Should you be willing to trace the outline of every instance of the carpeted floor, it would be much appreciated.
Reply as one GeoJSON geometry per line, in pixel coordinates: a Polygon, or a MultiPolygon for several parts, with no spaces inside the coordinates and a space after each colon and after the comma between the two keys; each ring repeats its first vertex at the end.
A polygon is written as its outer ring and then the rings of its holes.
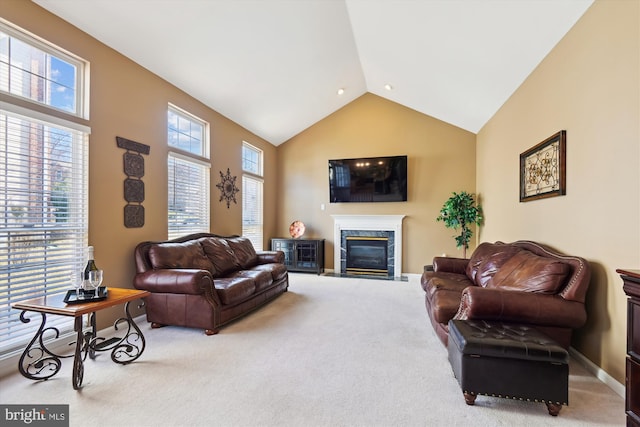
{"type": "Polygon", "coordinates": [[[147,348],[139,360],[127,366],[115,365],[107,353],[85,363],[84,386],[79,392],[73,390],[70,377],[71,363],[66,359],[61,373],[48,381],[36,382],[24,378],[17,373],[0,379],[0,403],[41,404],[70,404],[70,426],[448,426],[625,426],[624,400],[575,362],[571,362],[569,406],[564,406],[558,417],[549,417],[544,404],[478,396],[476,406],[467,406],[448,363],[446,350],[434,334],[425,312],[422,292],[416,275],[405,282],[291,274],[289,291],[265,307],[222,329],[220,334],[208,337],[200,330],[171,327],[151,330],[146,322],[140,321],[147,340],[147,348]]]}

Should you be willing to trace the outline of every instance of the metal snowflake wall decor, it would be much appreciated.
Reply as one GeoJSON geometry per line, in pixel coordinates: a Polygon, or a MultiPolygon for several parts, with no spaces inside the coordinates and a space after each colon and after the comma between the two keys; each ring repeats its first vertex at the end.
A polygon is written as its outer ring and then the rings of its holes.
{"type": "Polygon", "coordinates": [[[236,182],[237,176],[231,177],[229,167],[225,176],[221,170],[220,172],[221,182],[215,185],[220,189],[221,195],[219,201],[226,200],[227,208],[231,207],[230,206],[230,202],[232,201],[237,204],[235,195],[239,192],[239,188],[236,187],[236,182]]]}

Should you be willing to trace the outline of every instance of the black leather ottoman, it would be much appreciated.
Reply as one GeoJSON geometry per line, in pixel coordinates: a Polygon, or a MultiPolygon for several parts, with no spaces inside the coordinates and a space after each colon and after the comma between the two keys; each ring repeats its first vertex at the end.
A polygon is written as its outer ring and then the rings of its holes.
{"type": "Polygon", "coordinates": [[[545,403],[551,416],[557,416],[563,404],[568,406],[568,352],[546,335],[528,326],[476,320],[450,320],[449,325],[448,355],[454,374],[462,389],[467,405],[473,405],[477,394],[545,403]]]}

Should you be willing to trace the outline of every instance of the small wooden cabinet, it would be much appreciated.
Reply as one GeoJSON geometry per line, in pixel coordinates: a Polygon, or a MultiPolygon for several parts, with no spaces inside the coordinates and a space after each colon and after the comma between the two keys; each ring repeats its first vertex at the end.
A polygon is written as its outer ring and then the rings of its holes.
{"type": "Polygon", "coordinates": [[[288,271],[297,272],[313,272],[319,275],[324,271],[324,245],[325,239],[297,239],[275,238],[271,240],[271,250],[279,250],[284,252],[285,256],[285,261],[288,271]]]}
{"type": "Polygon", "coordinates": [[[628,297],[627,310],[627,349],[626,372],[626,392],[625,407],[628,427],[640,427],[640,270],[629,270],[620,269],[616,270],[620,275],[623,281],[623,288],[628,297]]]}

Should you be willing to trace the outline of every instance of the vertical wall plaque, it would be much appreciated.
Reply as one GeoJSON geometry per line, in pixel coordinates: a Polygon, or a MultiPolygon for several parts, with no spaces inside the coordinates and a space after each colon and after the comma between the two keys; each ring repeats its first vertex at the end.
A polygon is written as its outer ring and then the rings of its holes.
{"type": "Polygon", "coordinates": [[[144,183],[141,178],[144,176],[144,159],[141,154],[149,154],[151,148],[147,145],[143,144],[120,137],[116,137],[116,141],[119,148],[127,149],[123,156],[123,169],[127,177],[124,181],[124,197],[127,203],[124,208],[124,225],[128,228],[138,228],[144,226],[145,219],[143,202],[145,197],[144,183]]]}

